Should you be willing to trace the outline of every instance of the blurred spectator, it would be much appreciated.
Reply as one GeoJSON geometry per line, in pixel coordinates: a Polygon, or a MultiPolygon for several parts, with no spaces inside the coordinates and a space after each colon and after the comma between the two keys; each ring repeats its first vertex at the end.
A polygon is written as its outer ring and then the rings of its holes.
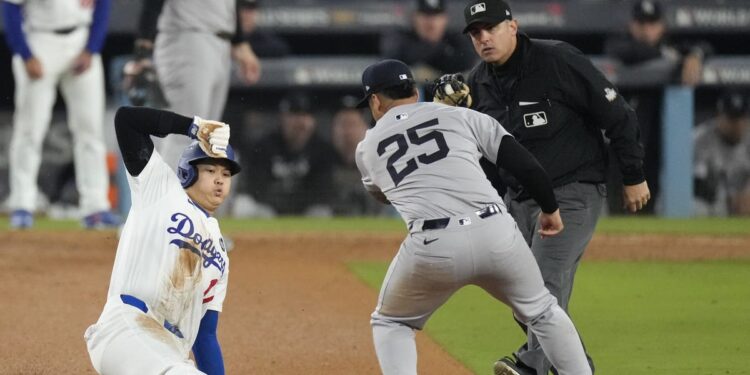
{"type": "Polygon", "coordinates": [[[363,139],[368,128],[368,124],[365,119],[361,110],[356,107],[358,99],[352,96],[346,96],[341,99],[340,107],[333,117],[332,124],[332,135],[333,145],[337,155],[336,165],[333,176],[334,184],[334,195],[332,203],[334,214],[351,216],[374,215],[381,213],[386,206],[371,198],[361,183],[361,174],[355,163],[355,153],[358,143],[363,139]]]}
{"type": "MultiPolygon", "coordinates": [[[[701,77],[703,58],[711,49],[704,43],[677,45],[670,43],[666,38],[667,30],[660,2],[653,0],[637,0],[633,7],[627,35],[610,39],[605,43],[605,53],[622,62],[625,66],[646,70],[655,68],[654,63],[663,62],[660,67],[667,67],[665,81],[655,82],[653,86],[639,88],[634,92],[624,94],[631,105],[636,111],[641,128],[641,137],[645,150],[644,167],[647,181],[654,197],[658,199],[660,186],[659,182],[661,163],[661,112],[663,92],[663,83],[673,82],[693,86],[700,82],[701,77]]],[[[617,192],[617,184],[610,183],[610,188],[614,194],[610,194],[610,209],[618,209],[622,204],[617,200],[620,196],[617,192]]],[[[644,211],[651,213],[657,204],[650,204],[644,211]]],[[[618,178],[610,178],[617,182],[618,178]]]]}
{"type": "Polygon", "coordinates": [[[240,28],[244,36],[244,39],[248,41],[253,48],[256,55],[261,58],[283,57],[291,53],[288,43],[283,39],[271,32],[257,27],[257,21],[260,11],[260,0],[238,0],[240,28]]]}
{"type": "Polygon", "coordinates": [[[259,140],[246,155],[250,172],[246,181],[250,193],[257,202],[268,206],[278,215],[289,215],[331,216],[330,202],[333,185],[333,167],[337,156],[332,146],[316,134],[316,120],[312,112],[312,102],[310,97],[302,93],[294,93],[282,99],[279,105],[280,119],[280,127],[259,140]]]}
{"type": "MultiPolygon", "coordinates": [[[[137,75],[143,70],[154,67],[169,110],[182,115],[195,115],[203,118],[221,120],[230,87],[232,60],[240,79],[248,84],[254,84],[260,79],[261,64],[257,56],[238,28],[239,16],[236,0],[150,0],[143,1],[134,48],[135,59],[128,69],[128,74],[137,75]]],[[[156,142],[157,148],[164,161],[174,167],[191,140],[186,137],[167,137],[156,142]]]]}
{"type": "Polygon", "coordinates": [[[79,201],[79,208],[83,218],[82,224],[89,229],[117,225],[119,220],[112,212],[108,196],[109,183],[103,127],[106,96],[101,52],[106,37],[111,4],[109,0],[92,2],[68,2],[56,6],[42,1],[3,1],[2,8],[7,42],[13,54],[12,67],[15,84],[15,109],[13,117],[13,130],[9,147],[9,170],[10,192],[8,207],[11,211],[10,228],[25,229],[33,227],[39,194],[38,181],[43,142],[51,121],[58,89],[66,106],[68,123],[73,139],[72,143],[79,201]]]}
{"type": "Polygon", "coordinates": [[[698,126],[695,132],[694,178],[696,213],[700,215],[724,216],[738,214],[750,215],[750,115],[747,97],[735,91],[728,91],[721,95],[717,104],[717,116],[698,126]]]}
{"type": "Polygon", "coordinates": [[[467,37],[461,34],[446,31],[449,18],[445,11],[445,0],[418,0],[416,9],[412,16],[412,28],[408,30],[393,31],[384,35],[381,40],[380,52],[383,57],[397,59],[415,67],[415,75],[418,81],[421,74],[425,78],[433,78],[445,73],[453,73],[466,71],[474,65],[477,59],[471,43],[467,37]],[[424,65],[432,72],[420,73],[420,65],[424,65]]]}

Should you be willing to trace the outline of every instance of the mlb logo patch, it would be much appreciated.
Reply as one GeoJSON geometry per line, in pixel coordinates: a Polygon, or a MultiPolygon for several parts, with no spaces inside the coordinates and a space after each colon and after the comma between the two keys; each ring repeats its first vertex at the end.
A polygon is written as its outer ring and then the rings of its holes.
{"type": "Polygon", "coordinates": [[[406,74],[400,74],[399,77],[400,80],[406,80],[408,78],[406,74]]]}
{"type": "Polygon", "coordinates": [[[486,11],[486,7],[485,3],[480,3],[473,5],[470,9],[470,13],[472,16],[476,14],[477,13],[484,12],[486,11]]]}
{"type": "Polygon", "coordinates": [[[407,113],[404,113],[396,115],[396,120],[404,120],[408,118],[408,114],[407,113]]]}
{"type": "Polygon", "coordinates": [[[524,124],[527,128],[546,125],[548,124],[546,114],[543,110],[539,112],[530,113],[524,115],[524,124]]]}
{"type": "Polygon", "coordinates": [[[605,94],[605,98],[610,102],[613,102],[617,97],[617,92],[612,88],[605,88],[604,90],[605,94]]]}

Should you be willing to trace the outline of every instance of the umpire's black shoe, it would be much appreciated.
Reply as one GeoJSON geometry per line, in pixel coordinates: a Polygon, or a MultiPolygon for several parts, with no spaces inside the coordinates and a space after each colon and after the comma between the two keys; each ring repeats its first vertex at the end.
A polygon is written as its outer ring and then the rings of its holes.
{"type": "Polygon", "coordinates": [[[522,375],[533,374],[533,371],[523,369],[529,368],[522,363],[518,362],[512,358],[506,356],[502,358],[495,362],[494,367],[494,375],[522,375]]]}

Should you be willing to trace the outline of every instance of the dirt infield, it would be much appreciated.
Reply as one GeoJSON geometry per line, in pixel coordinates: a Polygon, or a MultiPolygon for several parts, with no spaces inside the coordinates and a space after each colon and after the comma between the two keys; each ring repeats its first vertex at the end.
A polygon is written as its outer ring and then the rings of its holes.
{"type": "MultiPolygon", "coordinates": [[[[310,234],[289,235],[273,234],[245,234],[233,236],[236,246],[231,254],[230,287],[219,329],[228,374],[377,374],[378,368],[371,341],[369,317],[377,298],[377,292],[367,287],[348,271],[346,262],[356,260],[388,260],[394,255],[402,235],[346,234],[310,234]]],[[[33,232],[0,232],[0,273],[6,293],[0,308],[0,374],[78,374],[93,373],[82,336],[87,326],[96,320],[104,303],[116,245],[115,232],[33,232]]],[[[599,236],[594,239],[587,253],[588,260],[702,260],[720,258],[750,258],[750,237],[634,236],[599,236]]],[[[423,334],[418,334],[420,374],[466,374],[470,373],[423,334]]]]}

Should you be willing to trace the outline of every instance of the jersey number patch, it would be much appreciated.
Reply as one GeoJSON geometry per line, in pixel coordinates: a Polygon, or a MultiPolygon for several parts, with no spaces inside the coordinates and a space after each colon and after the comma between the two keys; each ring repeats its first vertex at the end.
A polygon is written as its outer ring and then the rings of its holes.
{"type": "Polygon", "coordinates": [[[382,156],[391,144],[396,143],[398,149],[387,159],[387,169],[393,181],[396,186],[408,175],[418,169],[418,161],[423,164],[430,164],[444,158],[448,155],[449,149],[443,134],[437,130],[433,130],[421,136],[416,132],[420,129],[438,125],[438,119],[432,119],[408,129],[405,136],[403,133],[396,134],[382,140],[378,145],[378,155],[382,156]],[[405,167],[399,171],[393,166],[397,161],[406,154],[409,147],[406,136],[411,144],[416,145],[421,145],[433,140],[437,146],[438,150],[430,154],[420,154],[416,159],[412,158],[407,161],[405,167]]]}

